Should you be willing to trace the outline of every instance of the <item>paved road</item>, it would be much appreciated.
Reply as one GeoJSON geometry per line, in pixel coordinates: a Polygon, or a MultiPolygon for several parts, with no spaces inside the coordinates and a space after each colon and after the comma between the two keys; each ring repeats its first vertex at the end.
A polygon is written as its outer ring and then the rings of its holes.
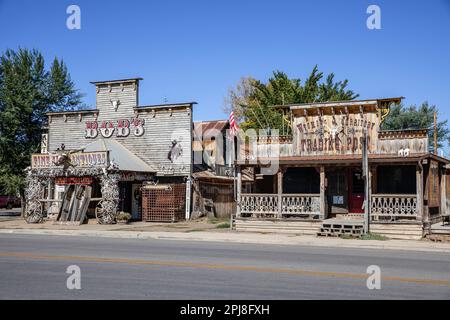
{"type": "Polygon", "coordinates": [[[450,255],[442,253],[405,252],[358,249],[347,249],[287,246],[174,241],[170,240],[143,240],[0,234],[0,299],[203,299],[393,299],[450,299],[450,255]],[[368,290],[366,284],[368,265],[378,265],[382,271],[381,290],[368,290]],[[81,290],[68,290],[66,286],[67,277],[66,270],[69,265],[79,265],[81,272],[81,290]]]}

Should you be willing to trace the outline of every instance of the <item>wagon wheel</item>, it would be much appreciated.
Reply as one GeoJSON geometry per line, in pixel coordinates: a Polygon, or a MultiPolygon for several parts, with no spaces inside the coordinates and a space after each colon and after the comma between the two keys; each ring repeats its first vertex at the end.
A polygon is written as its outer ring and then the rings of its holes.
{"type": "Polygon", "coordinates": [[[114,219],[112,215],[105,213],[105,212],[102,206],[103,200],[100,200],[97,205],[95,209],[95,212],[96,218],[99,224],[112,224],[114,221],[114,219]]]}
{"type": "Polygon", "coordinates": [[[97,221],[99,224],[103,224],[104,218],[102,204],[103,200],[100,200],[95,208],[95,214],[97,221]]]}
{"type": "Polygon", "coordinates": [[[27,222],[28,223],[38,223],[42,221],[43,219],[42,205],[40,201],[36,200],[32,200],[27,203],[25,212],[24,217],[24,218],[27,222]]]}

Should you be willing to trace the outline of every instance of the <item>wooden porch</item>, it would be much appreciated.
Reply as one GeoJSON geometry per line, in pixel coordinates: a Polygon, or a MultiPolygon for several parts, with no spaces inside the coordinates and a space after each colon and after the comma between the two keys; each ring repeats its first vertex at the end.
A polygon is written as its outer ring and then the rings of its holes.
{"type": "MultiPolygon", "coordinates": [[[[301,184],[291,177],[286,177],[288,171],[286,166],[281,167],[277,174],[269,179],[268,185],[277,192],[268,192],[242,192],[242,184],[240,180],[240,167],[237,171],[237,218],[243,218],[264,219],[321,221],[336,217],[343,217],[363,219],[363,214],[366,203],[363,198],[356,205],[351,205],[351,199],[357,191],[361,195],[363,191],[356,188],[350,178],[344,180],[338,188],[334,185],[336,172],[341,173],[347,170],[357,170],[358,166],[348,167],[322,166],[314,168],[318,175],[314,177],[316,186],[311,188],[316,192],[300,193],[295,193],[290,189],[285,191],[287,179],[294,180],[294,183],[301,184]]],[[[370,221],[374,223],[429,223],[439,219],[448,212],[447,205],[436,210],[431,207],[436,198],[445,200],[447,189],[445,183],[438,185],[437,194],[433,194],[429,191],[433,182],[433,175],[428,165],[425,169],[422,164],[408,164],[399,165],[379,165],[375,164],[370,166],[369,200],[368,205],[370,221]],[[392,170],[386,169],[401,168],[395,172],[399,177],[395,178],[392,170]],[[409,178],[405,179],[406,174],[409,178]]],[[[445,182],[446,178],[445,170],[439,180],[445,182]]]]}

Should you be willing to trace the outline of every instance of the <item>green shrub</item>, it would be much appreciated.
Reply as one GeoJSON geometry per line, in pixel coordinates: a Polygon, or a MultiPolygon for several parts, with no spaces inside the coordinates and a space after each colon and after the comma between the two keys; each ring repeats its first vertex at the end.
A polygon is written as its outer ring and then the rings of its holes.
{"type": "Polygon", "coordinates": [[[119,221],[129,221],[132,217],[130,213],[121,211],[116,217],[116,220],[119,221]]]}
{"type": "Polygon", "coordinates": [[[230,223],[226,222],[222,223],[221,223],[216,226],[216,228],[221,229],[231,228],[230,227],[230,223]]]}

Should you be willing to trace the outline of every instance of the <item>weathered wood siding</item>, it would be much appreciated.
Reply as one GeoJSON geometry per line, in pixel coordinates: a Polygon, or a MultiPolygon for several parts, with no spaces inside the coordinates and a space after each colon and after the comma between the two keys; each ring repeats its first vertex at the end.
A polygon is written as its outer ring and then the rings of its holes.
{"type": "Polygon", "coordinates": [[[151,108],[138,108],[138,83],[128,82],[123,84],[103,85],[98,85],[96,98],[97,108],[90,113],[70,113],[53,115],[49,116],[49,151],[53,152],[64,143],[67,150],[79,149],[98,139],[115,139],[147,163],[161,176],[188,176],[191,171],[191,163],[192,145],[191,141],[192,119],[192,110],[190,106],[181,107],[176,105],[172,108],[168,106],[151,108]],[[116,127],[119,120],[126,120],[131,121],[136,118],[144,121],[144,134],[140,136],[135,136],[132,131],[127,137],[117,137],[117,128],[110,138],[104,138],[100,133],[94,138],[86,138],[86,123],[90,121],[97,121],[99,128],[103,121],[112,121],[116,127]],[[183,153],[173,162],[169,159],[168,155],[175,140],[180,144],[183,153]],[[119,99],[120,103],[116,111],[112,103],[112,101],[119,99]]]}
{"type": "Polygon", "coordinates": [[[368,135],[368,148],[370,154],[397,154],[402,157],[411,154],[424,153],[428,152],[428,138],[426,130],[381,131],[381,114],[376,105],[362,105],[357,107],[313,108],[296,109],[292,110],[292,119],[293,135],[291,141],[281,137],[267,137],[246,145],[241,145],[240,152],[242,156],[255,154],[258,150],[257,157],[295,156],[330,156],[349,154],[362,155],[362,141],[365,130],[368,135]]]}
{"type": "Polygon", "coordinates": [[[374,153],[377,149],[377,138],[379,127],[379,119],[376,112],[369,112],[365,113],[332,114],[316,115],[298,115],[294,117],[294,138],[296,155],[325,155],[348,154],[361,154],[362,146],[363,128],[367,129],[369,139],[368,144],[369,152],[374,153]]]}

